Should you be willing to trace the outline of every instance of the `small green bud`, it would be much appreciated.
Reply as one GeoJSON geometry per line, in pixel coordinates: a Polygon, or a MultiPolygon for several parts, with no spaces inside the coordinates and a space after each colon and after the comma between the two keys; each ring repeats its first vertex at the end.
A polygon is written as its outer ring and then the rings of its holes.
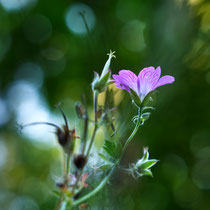
{"type": "Polygon", "coordinates": [[[106,62],[104,67],[100,78],[104,77],[106,73],[107,75],[108,72],[110,67],[111,61],[111,60],[113,57],[116,58],[115,54],[114,56],[115,51],[112,52],[110,49],[110,53],[107,54],[109,57],[107,61],[108,62],[106,62]]]}
{"type": "Polygon", "coordinates": [[[151,170],[150,170],[152,166],[153,166],[159,161],[155,159],[149,159],[149,155],[148,148],[144,148],[143,156],[142,158],[138,160],[136,164],[132,164],[130,169],[129,170],[131,174],[132,174],[134,178],[137,178],[143,176],[153,176],[151,170]]]}
{"type": "Polygon", "coordinates": [[[150,170],[151,167],[155,165],[158,161],[159,160],[153,159],[149,159],[149,155],[148,148],[144,148],[143,156],[140,160],[139,159],[135,165],[135,167],[138,171],[140,174],[144,175],[148,175],[152,176],[152,172],[150,170]]]}

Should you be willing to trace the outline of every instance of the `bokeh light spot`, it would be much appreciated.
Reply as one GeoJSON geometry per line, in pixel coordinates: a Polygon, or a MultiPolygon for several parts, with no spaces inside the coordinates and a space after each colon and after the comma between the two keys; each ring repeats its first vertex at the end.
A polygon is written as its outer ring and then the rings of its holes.
{"type": "Polygon", "coordinates": [[[187,178],[188,170],[187,171],[187,166],[183,158],[175,154],[170,154],[164,159],[166,160],[162,160],[162,165],[161,165],[163,173],[163,175],[168,182],[172,187],[173,189],[177,189],[187,178]]]}
{"type": "Polygon", "coordinates": [[[6,101],[0,98],[0,126],[1,126],[8,122],[10,118],[10,113],[7,107],[6,101]]]}
{"type": "Polygon", "coordinates": [[[210,147],[210,132],[207,130],[203,130],[198,132],[193,135],[190,142],[190,146],[191,150],[196,157],[198,155],[200,150],[207,147],[210,147]]]}
{"type": "Polygon", "coordinates": [[[4,167],[5,163],[6,163],[8,151],[6,146],[3,140],[1,138],[0,141],[0,168],[4,167]]]}
{"type": "Polygon", "coordinates": [[[79,4],[73,4],[68,10],[65,17],[66,23],[69,30],[76,34],[83,35],[87,34],[88,32],[84,21],[81,14],[79,13],[83,13],[89,30],[91,30],[94,28],[96,20],[95,15],[93,11],[90,7],[85,4],[81,4],[81,3],[79,4]]]}
{"type": "Polygon", "coordinates": [[[200,14],[202,18],[201,19],[201,28],[202,32],[206,33],[210,31],[210,3],[205,3],[207,4],[203,4],[198,13],[200,14]]]}
{"type": "Polygon", "coordinates": [[[192,176],[193,180],[197,187],[201,188],[199,189],[209,190],[210,188],[210,160],[208,159],[202,159],[198,161],[197,162],[194,167],[193,170],[192,176]]]}
{"type": "Polygon", "coordinates": [[[139,52],[145,49],[146,45],[144,38],[144,34],[143,34],[146,24],[138,20],[134,20],[132,21],[127,23],[123,28],[121,32],[121,39],[122,43],[127,49],[131,51],[135,51],[139,52]]]}
{"type": "Polygon", "coordinates": [[[192,180],[188,180],[184,183],[178,188],[176,190],[174,193],[174,196],[177,204],[180,206],[185,209],[198,209],[199,205],[201,200],[201,195],[202,197],[200,190],[190,181],[192,180]]]}
{"type": "Polygon", "coordinates": [[[11,203],[9,207],[9,210],[39,210],[39,207],[36,201],[29,197],[19,196],[17,196],[11,203]]]}
{"type": "Polygon", "coordinates": [[[35,15],[30,16],[26,22],[25,21],[24,29],[24,33],[26,38],[30,41],[34,43],[41,43],[45,41],[51,36],[52,30],[52,26],[50,20],[45,16],[39,14],[35,14],[35,15]]]}
{"type": "Polygon", "coordinates": [[[27,81],[35,86],[39,88],[42,86],[44,77],[43,71],[41,67],[38,64],[34,63],[29,62],[22,64],[17,70],[15,74],[15,79],[18,80],[23,80],[27,81]]]}
{"type": "Polygon", "coordinates": [[[1,0],[0,2],[4,8],[5,9],[8,11],[16,11],[30,7],[30,8],[34,6],[36,4],[37,0],[1,0]]]}
{"type": "MultiPolygon", "coordinates": [[[[52,113],[50,113],[44,97],[41,95],[36,87],[27,81],[20,80],[11,84],[8,91],[8,102],[10,109],[14,112],[16,119],[18,123],[25,124],[35,122],[51,122],[52,113]]],[[[48,146],[52,147],[56,145],[55,136],[49,132],[55,130],[55,129],[45,125],[39,125],[35,126],[24,127],[23,134],[32,141],[42,143],[48,146]]]]}
{"type": "Polygon", "coordinates": [[[8,34],[6,35],[0,35],[0,61],[3,60],[3,59],[5,55],[8,51],[11,45],[11,38],[8,34]]]}
{"type": "Polygon", "coordinates": [[[41,55],[46,59],[50,60],[55,61],[62,59],[64,55],[63,52],[57,49],[52,47],[53,48],[48,48],[44,49],[41,51],[41,55]]]}

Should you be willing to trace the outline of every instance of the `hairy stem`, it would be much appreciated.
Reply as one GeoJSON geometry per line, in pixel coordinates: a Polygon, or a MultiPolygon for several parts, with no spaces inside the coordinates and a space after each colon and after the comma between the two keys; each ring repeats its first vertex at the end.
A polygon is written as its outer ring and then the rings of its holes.
{"type": "Polygon", "coordinates": [[[138,130],[141,123],[141,119],[142,109],[140,108],[138,108],[138,119],[135,127],[133,131],[126,141],[121,154],[120,159],[121,160],[130,142],[133,138],[138,130]]]}

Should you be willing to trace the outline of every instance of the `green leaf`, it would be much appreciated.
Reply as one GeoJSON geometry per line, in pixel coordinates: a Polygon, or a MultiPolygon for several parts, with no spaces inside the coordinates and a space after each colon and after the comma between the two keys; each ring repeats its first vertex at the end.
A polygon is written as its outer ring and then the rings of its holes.
{"type": "Polygon", "coordinates": [[[121,144],[120,143],[116,143],[112,141],[108,140],[105,140],[105,142],[103,148],[109,156],[115,159],[117,159],[119,156],[122,150],[121,144]]]}
{"type": "Polygon", "coordinates": [[[100,156],[101,160],[102,158],[105,162],[109,163],[113,163],[111,161],[106,158],[104,154],[100,153],[97,154],[100,156]]]}
{"type": "Polygon", "coordinates": [[[61,193],[61,192],[54,190],[50,191],[57,197],[60,197],[61,193]]]}
{"type": "Polygon", "coordinates": [[[99,168],[103,170],[107,170],[111,168],[112,166],[112,164],[103,164],[105,165],[101,165],[99,168]]]}

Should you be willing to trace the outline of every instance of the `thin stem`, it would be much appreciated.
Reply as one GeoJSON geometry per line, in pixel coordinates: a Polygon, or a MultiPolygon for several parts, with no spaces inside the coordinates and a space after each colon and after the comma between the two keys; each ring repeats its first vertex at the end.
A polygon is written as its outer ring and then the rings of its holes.
{"type": "Polygon", "coordinates": [[[82,140],[83,144],[82,150],[82,154],[84,154],[86,147],[87,140],[88,126],[88,117],[86,112],[85,114],[84,125],[83,136],[82,140]]]}
{"type": "Polygon", "coordinates": [[[85,11],[82,11],[78,13],[81,15],[81,16],[85,25],[86,29],[88,33],[89,36],[90,32],[89,27],[88,25],[85,17],[85,11]]]}
{"type": "Polygon", "coordinates": [[[59,210],[62,206],[62,204],[64,200],[64,194],[62,191],[62,194],[59,199],[57,204],[54,210],[59,210]]]}
{"type": "Polygon", "coordinates": [[[91,139],[89,146],[87,151],[86,158],[88,158],[90,152],[95,138],[96,133],[98,128],[97,119],[97,107],[98,97],[98,93],[96,90],[94,93],[94,110],[95,118],[94,122],[95,124],[93,133],[91,139]]]}
{"type": "Polygon", "coordinates": [[[138,110],[138,119],[135,127],[133,131],[129,137],[126,141],[121,154],[120,159],[121,160],[123,155],[124,155],[126,148],[127,150],[128,145],[135,135],[138,130],[141,123],[141,118],[142,110],[140,107],[138,110]]]}
{"type": "Polygon", "coordinates": [[[46,122],[33,122],[35,123],[31,123],[24,125],[20,126],[22,127],[26,127],[36,125],[40,125],[40,124],[52,126],[57,128],[58,129],[62,130],[60,127],[52,123],[46,122]]]}
{"type": "Polygon", "coordinates": [[[68,129],[69,129],[68,122],[66,116],[60,106],[58,106],[58,108],[60,111],[64,119],[65,124],[67,128],[68,129]]]}
{"type": "Polygon", "coordinates": [[[70,154],[69,153],[67,154],[66,167],[65,179],[67,179],[65,181],[67,182],[68,181],[68,177],[70,165],[70,154]]]}

